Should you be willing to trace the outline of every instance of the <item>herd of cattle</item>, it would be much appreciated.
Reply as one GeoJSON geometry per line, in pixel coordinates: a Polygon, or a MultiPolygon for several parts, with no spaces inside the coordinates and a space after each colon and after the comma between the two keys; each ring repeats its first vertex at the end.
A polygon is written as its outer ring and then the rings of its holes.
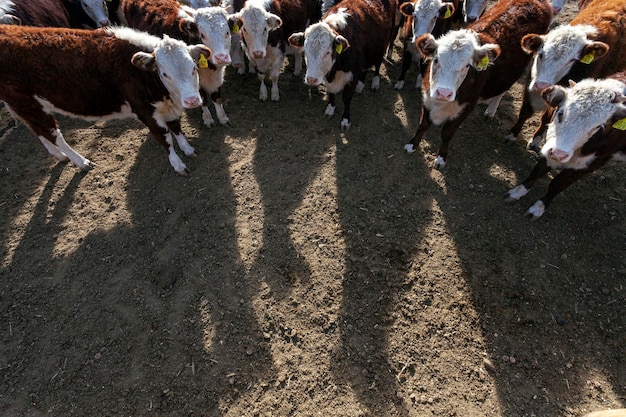
{"type": "Polygon", "coordinates": [[[258,75],[260,101],[281,99],[278,84],[286,54],[294,54],[295,74],[300,74],[306,62],[305,83],[310,86],[324,85],[329,98],[325,114],[332,118],[336,109],[335,96],[341,93],[344,108],[339,127],[350,128],[350,104],[354,93],[363,90],[366,73],[373,66],[372,90],[380,87],[379,70],[399,31],[404,44],[402,67],[394,88],[403,89],[407,71],[414,61],[420,66],[416,85],[423,93],[418,129],[404,149],[412,154],[430,126],[441,125],[441,143],[434,165],[439,170],[447,164],[449,144],[457,129],[480,102],[489,102],[485,115],[494,118],[501,98],[515,82],[528,79],[520,114],[508,137],[515,141],[526,121],[537,111],[542,111],[541,123],[528,145],[540,153],[539,161],[527,179],[507,193],[507,201],[518,201],[543,176],[553,169],[559,171],[550,184],[547,193],[527,210],[532,219],[539,218],[556,195],[577,180],[613,159],[626,160],[626,0],[579,0],[579,13],[570,23],[554,27],[552,22],[566,0],[500,0],[492,4],[485,0],[214,0],[0,0],[0,100],[15,119],[24,123],[59,161],[71,161],[85,171],[93,164],[67,144],[52,114],[57,113],[93,120],[134,117],[142,121],[165,150],[176,173],[187,174],[187,167],[174,150],[173,139],[188,157],[196,153],[181,131],[180,119],[184,110],[202,106],[202,121],[209,127],[215,123],[207,102],[212,101],[219,124],[229,124],[220,95],[226,65],[233,65],[243,74],[247,57],[249,71],[258,75]],[[271,82],[269,95],[265,77],[271,82]]]}

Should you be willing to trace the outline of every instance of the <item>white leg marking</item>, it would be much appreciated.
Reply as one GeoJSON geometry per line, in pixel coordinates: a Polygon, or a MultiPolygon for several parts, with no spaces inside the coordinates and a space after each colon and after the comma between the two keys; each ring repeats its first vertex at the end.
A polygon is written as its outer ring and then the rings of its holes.
{"type": "Polygon", "coordinates": [[[506,137],[506,140],[510,142],[515,142],[517,138],[516,137],[513,133],[509,133],[506,137]]]}
{"type": "Polygon", "coordinates": [[[303,59],[301,54],[297,52],[295,53],[294,66],[294,75],[299,76],[301,73],[303,64],[302,63],[303,59]]]}
{"type": "Polygon", "coordinates": [[[60,151],[60,149],[45,138],[41,136],[39,136],[39,138],[42,143],[47,150],[52,155],[57,159],[62,162],[66,162],[70,160],[69,159],[64,153],[60,151]]]}
{"type": "Polygon", "coordinates": [[[334,106],[330,104],[328,104],[325,110],[325,115],[329,118],[333,117],[334,115],[336,106],[334,106]]]}
{"type": "Polygon", "coordinates": [[[408,153],[410,154],[415,152],[416,148],[415,150],[414,145],[409,143],[404,145],[404,150],[408,153]]]}
{"type": "Polygon", "coordinates": [[[221,125],[226,125],[230,124],[230,121],[224,110],[223,105],[222,103],[214,103],[215,111],[216,111],[216,115],[221,125]]]}
{"type": "Polygon", "coordinates": [[[544,213],[545,211],[545,207],[544,203],[540,200],[538,200],[528,209],[527,214],[531,216],[532,216],[531,220],[536,220],[540,218],[544,213]]]}
{"type": "Polygon", "coordinates": [[[374,91],[378,91],[380,88],[380,78],[377,74],[377,76],[373,77],[371,85],[371,89],[374,91]]]}
{"type": "Polygon", "coordinates": [[[396,82],[394,86],[394,89],[398,90],[402,90],[404,86],[404,80],[400,81],[400,80],[396,82]]]}
{"type": "Polygon", "coordinates": [[[538,153],[539,153],[541,148],[541,144],[543,140],[543,136],[536,136],[532,138],[532,139],[528,144],[528,149],[532,150],[538,153]]]}
{"type": "Polygon", "coordinates": [[[73,163],[83,170],[89,170],[93,168],[93,166],[89,160],[85,158],[68,145],[60,131],[56,128],[53,134],[56,138],[56,145],[62,154],[66,155],[73,163]]]}
{"type": "Polygon", "coordinates": [[[364,88],[364,83],[359,80],[355,89],[355,92],[358,93],[362,93],[362,92],[364,88]]]}
{"type": "Polygon", "coordinates": [[[173,146],[170,146],[168,156],[169,161],[174,170],[178,173],[182,175],[187,175],[189,171],[188,170],[186,166],[180,158],[176,153],[173,146]]]}
{"type": "Polygon", "coordinates": [[[266,101],[268,97],[268,91],[264,81],[261,81],[259,93],[259,100],[262,101],[266,101]]]}
{"type": "Polygon", "coordinates": [[[343,118],[341,122],[341,129],[344,130],[344,131],[349,129],[351,125],[349,120],[344,118],[343,118]]]}
{"type": "Polygon", "coordinates": [[[271,100],[274,101],[279,101],[280,97],[278,84],[278,80],[275,80],[277,81],[272,80],[271,93],[271,100]]]}
{"type": "Polygon", "coordinates": [[[505,199],[506,202],[512,202],[517,201],[522,197],[526,195],[529,191],[524,185],[521,184],[511,189],[507,192],[507,196],[505,199]]]}
{"type": "Polygon", "coordinates": [[[434,167],[435,169],[440,170],[446,167],[446,162],[442,157],[438,155],[436,159],[435,158],[434,167]]]}
{"type": "Polygon", "coordinates": [[[208,107],[203,105],[202,108],[202,118],[204,123],[207,127],[211,127],[215,124],[211,114],[208,108],[208,107]]]}
{"type": "Polygon", "coordinates": [[[484,114],[486,117],[493,118],[498,108],[504,93],[503,94],[493,97],[489,102],[487,109],[486,109],[484,114]]]}
{"type": "Polygon", "coordinates": [[[185,154],[186,156],[191,157],[196,157],[197,155],[194,148],[190,145],[186,137],[181,133],[181,134],[174,135],[178,144],[178,145],[185,154]]]}

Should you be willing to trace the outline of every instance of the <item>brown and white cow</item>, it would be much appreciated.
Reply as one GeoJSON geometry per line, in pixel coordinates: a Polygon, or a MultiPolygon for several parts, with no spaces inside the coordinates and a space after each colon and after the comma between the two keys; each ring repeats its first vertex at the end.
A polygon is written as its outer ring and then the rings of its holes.
{"type": "Polygon", "coordinates": [[[449,144],[455,132],[475,107],[478,102],[502,95],[519,79],[531,57],[521,49],[521,38],[529,32],[546,33],[552,18],[551,6],[544,0],[502,0],[486,11],[482,17],[465,29],[453,30],[436,40],[431,34],[424,35],[417,39],[417,46],[421,54],[430,61],[428,71],[422,85],[422,108],[419,125],[415,134],[405,148],[407,152],[412,153],[432,124],[443,125],[441,132],[442,141],[434,167],[438,169],[445,167],[447,161],[449,144]]]}
{"type": "Polygon", "coordinates": [[[202,43],[209,47],[213,52],[210,59],[200,61],[200,83],[203,100],[202,115],[205,125],[214,126],[214,121],[207,105],[209,97],[213,103],[220,124],[228,124],[229,120],[224,110],[221,95],[221,88],[223,84],[225,67],[231,63],[230,51],[231,45],[231,32],[238,21],[234,16],[228,14],[227,9],[220,7],[207,7],[195,9],[184,6],[175,0],[121,0],[122,21],[128,26],[158,36],[167,35],[184,41],[189,44],[202,43]]]}
{"type": "MultiPolygon", "coordinates": [[[[626,68],[626,24],[623,18],[626,13],[626,0],[593,0],[568,24],[556,27],[544,35],[531,33],[522,39],[523,48],[529,53],[534,54],[527,96],[538,93],[545,87],[557,84],[566,85],[569,79],[576,81],[589,77],[602,78],[626,68]]],[[[532,102],[526,97],[522,105],[518,118],[507,138],[512,141],[516,140],[526,120],[531,117],[534,111],[542,110],[541,101],[532,102]]],[[[541,123],[529,144],[530,148],[538,151],[546,128],[546,124],[550,119],[549,108],[548,113],[544,112],[541,123]]]]}
{"type": "Polygon", "coordinates": [[[260,82],[259,97],[260,101],[267,101],[268,93],[264,80],[268,74],[271,82],[271,101],[278,101],[280,97],[278,82],[286,53],[293,53],[295,57],[294,75],[299,75],[302,68],[302,51],[298,48],[292,49],[287,39],[292,33],[302,31],[310,24],[318,20],[320,16],[319,4],[317,0],[247,0],[243,8],[235,15],[242,21],[241,32],[241,42],[246,55],[255,68],[260,82]]]}
{"type": "Polygon", "coordinates": [[[603,166],[611,160],[626,161],[626,73],[621,72],[607,79],[585,79],[577,83],[572,81],[569,88],[558,86],[551,86],[544,89],[541,94],[548,104],[555,108],[553,119],[548,125],[545,145],[541,148],[541,157],[529,176],[519,185],[508,191],[506,201],[516,201],[528,193],[537,181],[553,169],[560,171],[550,183],[547,193],[527,210],[527,214],[534,219],[541,217],[555,196],[581,178],[603,166]]]}
{"type": "Polygon", "coordinates": [[[380,86],[379,70],[392,35],[397,5],[395,0],[342,0],[328,10],[321,22],[309,26],[304,33],[294,33],[289,40],[294,46],[303,46],[307,67],[304,82],[311,87],[324,84],[328,94],[328,104],[324,114],[331,118],[335,111],[335,96],[341,91],[344,105],[344,109],[340,125],[343,130],[350,128],[350,104],[355,91],[360,92],[363,88],[367,69],[374,65],[375,71],[371,86],[372,90],[378,90],[380,86]]]}
{"type": "Polygon", "coordinates": [[[41,141],[48,151],[60,161],[71,161],[85,171],[92,168],[92,163],[67,144],[53,115],[57,113],[91,120],[136,117],[146,125],[153,136],[166,150],[171,165],[178,174],[187,174],[187,167],[175,152],[173,145],[174,137],[186,156],[195,156],[195,152],[181,131],[180,120],[183,109],[199,107],[201,103],[197,66],[200,55],[210,56],[211,50],[203,45],[188,46],[184,42],[167,37],[160,38],[128,28],[117,28],[92,30],[47,28],[7,25],[0,27],[0,99],[15,118],[25,124],[41,141]],[[33,68],[46,68],[33,76],[33,68]]]}
{"type": "Polygon", "coordinates": [[[398,90],[404,88],[404,81],[408,70],[413,62],[418,62],[420,69],[415,85],[417,89],[419,88],[427,66],[416,47],[415,42],[418,37],[429,32],[436,38],[437,38],[448,32],[452,27],[453,22],[462,19],[462,10],[460,0],[445,1],[443,0],[414,0],[400,4],[400,11],[406,18],[403,29],[403,55],[401,71],[397,81],[393,87],[398,90]]]}
{"type": "Polygon", "coordinates": [[[106,0],[0,0],[0,14],[7,23],[46,27],[68,27],[79,28],[88,27],[92,28],[110,25],[106,0]]]}

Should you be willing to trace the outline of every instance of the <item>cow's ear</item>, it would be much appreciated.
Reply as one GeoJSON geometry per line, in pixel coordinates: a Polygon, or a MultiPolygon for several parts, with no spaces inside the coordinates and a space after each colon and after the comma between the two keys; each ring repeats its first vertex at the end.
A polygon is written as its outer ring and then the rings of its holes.
{"type": "Polygon", "coordinates": [[[416,46],[420,54],[426,59],[432,59],[436,51],[438,46],[434,36],[429,33],[419,36],[416,40],[416,46]]]}
{"type": "Polygon", "coordinates": [[[560,86],[556,85],[552,85],[545,88],[540,92],[541,96],[545,102],[549,105],[553,107],[558,107],[563,101],[567,97],[567,93],[566,89],[560,86]]]}
{"type": "Polygon", "coordinates": [[[276,29],[282,26],[282,20],[278,15],[272,14],[270,13],[266,20],[268,24],[271,29],[276,29]]]}
{"type": "Polygon", "coordinates": [[[212,53],[211,49],[206,46],[207,45],[201,44],[196,45],[188,46],[190,55],[199,67],[206,67],[206,61],[211,57],[212,53]],[[205,65],[201,64],[201,61],[205,63],[205,65]]]}
{"type": "Polygon", "coordinates": [[[485,70],[498,58],[501,52],[499,45],[495,44],[488,43],[481,46],[475,50],[473,58],[473,65],[476,69],[480,71],[485,70]]]}
{"type": "Polygon", "coordinates": [[[523,51],[529,54],[537,53],[541,47],[543,43],[543,39],[541,35],[535,34],[527,34],[522,38],[521,43],[521,47],[523,51]]]}
{"type": "Polygon", "coordinates": [[[156,60],[154,54],[150,53],[142,52],[136,52],[132,57],[131,61],[134,66],[145,71],[156,71],[156,60]]]}
{"type": "Polygon", "coordinates": [[[239,16],[240,15],[232,14],[234,15],[229,15],[228,20],[229,27],[232,34],[234,34],[238,33],[241,28],[243,24],[243,22],[239,16]]]}
{"type": "Polygon", "coordinates": [[[451,17],[455,12],[455,7],[453,3],[449,2],[444,2],[440,9],[439,10],[438,17],[442,19],[447,19],[451,17]]]}
{"type": "Polygon", "coordinates": [[[305,36],[303,32],[299,32],[297,33],[293,33],[293,34],[289,36],[288,41],[291,46],[299,48],[303,47],[305,36]]]}
{"type": "Polygon", "coordinates": [[[570,79],[568,81],[568,85],[571,89],[573,87],[577,84],[574,80],[570,79]]]}
{"type": "Polygon", "coordinates": [[[337,35],[334,40],[333,43],[334,50],[339,54],[343,53],[342,52],[350,47],[348,40],[344,37],[340,35],[337,35]]]}
{"type": "Polygon", "coordinates": [[[198,39],[199,37],[199,30],[197,24],[193,21],[185,19],[179,22],[179,29],[193,39],[198,39]]]}
{"type": "Polygon", "coordinates": [[[414,3],[410,2],[407,2],[400,5],[400,10],[404,15],[408,16],[412,16],[412,15],[414,11],[414,3]]]}
{"type": "Polygon", "coordinates": [[[598,41],[594,41],[587,44],[583,49],[580,56],[579,61],[586,64],[589,64],[597,59],[602,58],[609,51],[609,47],[606,43],[598,41]]]}

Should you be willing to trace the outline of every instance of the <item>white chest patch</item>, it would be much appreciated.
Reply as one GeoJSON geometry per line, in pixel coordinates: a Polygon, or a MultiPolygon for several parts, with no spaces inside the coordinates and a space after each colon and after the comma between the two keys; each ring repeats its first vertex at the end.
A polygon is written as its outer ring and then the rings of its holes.
{"type": "Polygon", "coordinates": [[[334,78],[332,82],[328,82],[325,78],[324,83],[328,92],[335,94],[343,90],[347,84],[353,80],[353,73],[349,72],[337,71],[334,78]]]}
{"type": "Polygon", "coordinates": [[[422,98],[424,105],[429,111],[432,124],[439,125],[451,119],[457,118],[467,104],[460,105],[457,101],[447,102],[431,99],[429,93],[424,93],[422,98]]]}
{"type": "Polygon", "coordinates": [[[165,100],[153,103],[155,110],[153,116],[159,126],[166,128],[166,122],[172,121],[177,119],[181,116],[183,112],[183,108],[179,105],[170,100],[165,100]]]}

